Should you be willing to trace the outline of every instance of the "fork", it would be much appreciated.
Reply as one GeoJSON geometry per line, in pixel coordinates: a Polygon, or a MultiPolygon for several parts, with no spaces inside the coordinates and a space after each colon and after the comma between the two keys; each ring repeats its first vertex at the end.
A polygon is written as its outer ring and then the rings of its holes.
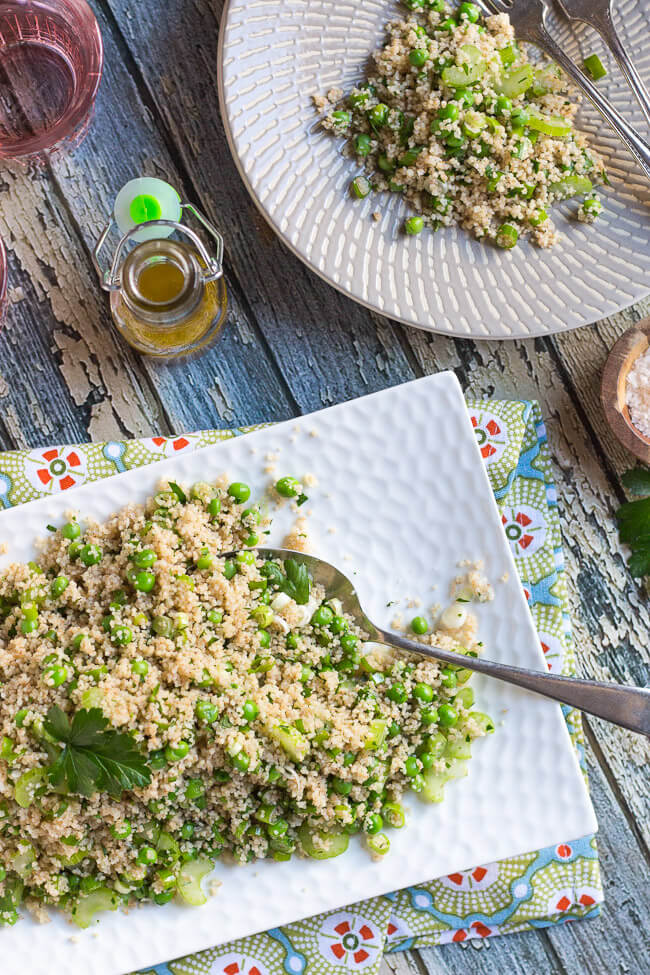
{"type": "MultiPolygon", "coordinates": [[[[638,162],[646,177],[650,180],[650,146],[627,121],[623,118],[595,85],[564,52],[549,34],[546,24],[549,9],[545,0],[479,0],[481,6],[491,14],[502,13],[509,15],[511,23],[518,37],[541,48],[555,61],[594,104],[601,114],[617,133],[638,162]]],[[[585,4],[590,0],[584,0],[585,4]]]]}
{"type": "Polygon", "coordinates": [[[582,22],[594,28],[601,36],[617,61],[638,101],[646,118],[650,123],[650,93],[637,71],[621,41],[613,22],[611,0],[557,0],[559,6],[568,20],[582,22]]]}
{"type": "MultiPolygon", "coordinates": [[[[353,583],[332,564],[314,556],[279,548],[256,548],[256,554],[265,559],[284,561],[289,559],[306,566],[313,582],[324,587],[326,598],[341,600],[342,612],[352,617],[367,634],[370,641],[394,647],[496,678],[594,715],[636,732],[650,736],[650,689],[634,687],[561,676],[467,656],[410,640],[397,633],[383,629],[370,621],[362,608],[353,583]]],[[[237,552],[227,553],[224,558],[236,557],[237,552]]]]}

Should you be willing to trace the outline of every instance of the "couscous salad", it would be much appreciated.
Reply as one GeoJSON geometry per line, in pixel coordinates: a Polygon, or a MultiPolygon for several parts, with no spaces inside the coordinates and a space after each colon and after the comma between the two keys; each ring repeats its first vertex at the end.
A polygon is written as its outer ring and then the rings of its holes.
{"type": "MultiPolygon", "coordinates": [[[[50,905],[60,907],[83,927],[99,912],[144,900],[164,904],[176,895],[191,905],[205,902],[201,879],[221,857],[244,864],[262,857],[284,862],[295,854],[325,859],[342,853],[358,832],[375,858],[389,852],[389,831],[406,823],[402,795],[409,789],[434,802],[442,799],[445,782],[464,773],[473,740],[494,730],[490,717],[472,709],[474,693],[467,683],[471,672],[367,644],[358,625],[314,585],[299,557],[282,562],[262,560],[254,550],[270,524],[263,505],[252,503],[249,485],[224,479],[187,488],[169,481],[143,506],[129,505],[102,524],[71,521],[53,527],[35,562],[8,565],[0,574],[0,922],[14,924],[23,905],[43,921],[50,905]]],[[[410,627],[421,641],[479,654],[475,620],[461,603],[486,590],[468,582],[452,614],[444,613],[433,631],[426,617],[416,616],[410,627]]],[[[302,487],[295,478],[284,477],[273,488],[281,496],[302,500],[302,487]]]]}
{"type": "Polygon", "coordinates": [[[580,194],[583,199],[574,216],[584,222],[593,222],[603,207],[592,191],[595,183],[606,179],[603,161],[572,124],[578,105],[568,97],[565,77],[554,64],[530,64],[525,48],[517,44],[507,13],[484,17],[476,4],[466,1],[455,7],[442,0],[407,0],[409,19],[389,23],[386,45],[374,52],[368,80],[345,96],[339,88],[315,97],[316,106],[323,114],[323,126],[336,136],[346,136],[346,150],[364,169],[351,183],[352,197],[365,198],[372,190],[401,194],[414,212],[406,218],[403,229],[410,235],[457,224],[476,236],[509,250],[526,234],[540,247],[550,247],[558,238],[549,210],[554,201],[580,194]]]}

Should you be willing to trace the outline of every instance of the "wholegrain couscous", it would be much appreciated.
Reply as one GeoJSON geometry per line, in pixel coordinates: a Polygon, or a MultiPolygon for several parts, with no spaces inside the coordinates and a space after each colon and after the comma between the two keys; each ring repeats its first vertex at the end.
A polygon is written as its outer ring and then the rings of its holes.
{"type": "MultiPolygon", "coordinates": [[[[71,521],[52,530],[35,563],[10,565],[0,573],[0,922],[13,924],[22,904],[43,921],[49,906],[60,907],[83,927],[99,912],[144,900],[162,904],[176,895],[191,905],[205,902],[200,880],[220,857],[243,863],[267,857],[283,862],[295,854],[322,859],[343,853],[354,833],[362,834],[373,856],[383,856],[391,845],[386,830],[404,825],[403,793],[410,788],[431,801],[441,801],[446,781],[464,774],[473,740],[493,730],[491,719],[473,708],[470,672],[366,643],[362,629],[312,582],[298,555],[283,562],[265,560],[255,551],[269,523],[245,482],[220,481],[198,484],[189,490],[169,481],[143,506],[130,505],[101,524],[71,521]]],[[[421,619],[412,629],[423,642],[479,653],[475,622],[461,603],[433,632],[421,619]]],[[[278,480],[275,493],[300,500],[303,488],[296,478],[278,480]]]]}
{"type": "MultiPolygon", "coordinates": [[[[456,7],[441,0],[408,0],[409,18],[389,23],[386,45],[372,54],[374,63],[366,83],[355,88],[344,98],[340,88],[313,99],[323,115],[322,125],[334,135],[347,137],[346,150],[364,169],[351,183],[351,196],[361,200],[374,190],[401,194],[413,212],[402,226],[407,236],[458,224],[478,238],[488,240],[507,250],[526,234],[540,247],[552,246],[558,236],[549,212],[555,200],[592,192],[594,183],[606,178],[602,160],[572,123],[578,106],[568,98],[565,78],[555,64],[530,64],[525,48],[517,44],[507,13],[484,17],[475,4],[465,2],[456,7]]],[[[575,215],[584,222],[592,222],[603,207],[591,194],[575,215]]]]}

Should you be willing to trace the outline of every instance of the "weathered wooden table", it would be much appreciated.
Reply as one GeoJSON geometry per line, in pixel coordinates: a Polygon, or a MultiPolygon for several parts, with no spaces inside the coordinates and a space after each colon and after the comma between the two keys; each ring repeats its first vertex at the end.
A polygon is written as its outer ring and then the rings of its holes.
{"type": "MultiPolygon", "coordinates": [[[[623,328],[650,312],[648,300],[608,320],[558,338],[511,343],[456,341],[396,325],[352,303],[303,267],[272,233],[248,197],[229,154],[216,102],[216,48],[221,4],[205,0],[94,0],[106,46],[106,65],[94,122],[83,147],[39,170],[3,165],[0,180],[0,232],[10,251],[10,311],[0,342],[0,445],[3,449],[282,420],[443,369],[452,369],[472,394],[539,399],[547,421],[560,500],[580,671],[584,675],[646,684],[650,659],[650,612],[647,594],[629,576],[617,540],[613,512],[623,497],[619,476],[632,460],[607,432],[598,399],[599,376],[607,351],[623,328]],[[229,322],[220,341],[195,362],[172,365],[139,358],[117,336],[91,264],[91,249],[119,187],[141,173],[166,178],[214,219],[226,239],[226,275],[230,298],[229,322]]],[[[384,961],[384,973],[584,973],[610,975],[650,972],[646,914],[650,907],[650,785],[647,742],[591,718],[586,723],[592,794],[600,825],[600,848],[607,900],[601,919],[481,942],[394,955],[384,961]]]]}

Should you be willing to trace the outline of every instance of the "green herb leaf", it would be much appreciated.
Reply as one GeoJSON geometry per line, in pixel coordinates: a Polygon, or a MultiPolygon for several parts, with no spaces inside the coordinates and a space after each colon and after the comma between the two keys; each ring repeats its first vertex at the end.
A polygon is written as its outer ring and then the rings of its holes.
{"type": "Polygon", "coordinates": [[[309,574],[305,565],[293,559],[288,559],[284,561],[284,567],[287,578],[281,585],[282,590],[299,604],[305,605],[309,600],[311,581],[309,574]]]}
{"type": "Polygon", "coordinates": [[[650,496],[650,470],[640,467],[626,471],[621,478],[623,484],[630,493],[639,496],[650,496]]]}
{"type": "Polygon", "coordinates": [[[118,797],[123,790],[147,786],[152,778],[144,756],[140,752],[131,736],[111,729],[107,730],[108,721],[100,709],[80,710],[75,714],[72,723],[60,708],[53,706],[47,713],[44,726],[51,736],[64,744],[49,770],[50,779],[54,785],[66,787],[69,792],[90,796],[97,791],[106,791],[118,797]]]}
{"type": "Polygon", "coordinates": [[[645,499],[625,503],[617,510],[616,517],[618,521],[620,540],[631,545],[638,539],[650,538],[650,497],[645,499]]]}
{"type": "Polygon", "coordinates": [[[299,508],[301,506],[309,500],[308,496],[306,494],[302,493],[297,499],[296,503],[299,508]]]}
{"type": "Polygon", "coordinates": [[[187,497],[185,493],[177,483],[169,481],[169,486],[171,490],[177,498],[182,504],[187,504],[187,497]]]}
{"type": "Polygon", "coordinates": [[[650,574],[650,539],[643,544],[634,547],[628,565],[631,575],[635,577],[642,577],[650,574]]]}

